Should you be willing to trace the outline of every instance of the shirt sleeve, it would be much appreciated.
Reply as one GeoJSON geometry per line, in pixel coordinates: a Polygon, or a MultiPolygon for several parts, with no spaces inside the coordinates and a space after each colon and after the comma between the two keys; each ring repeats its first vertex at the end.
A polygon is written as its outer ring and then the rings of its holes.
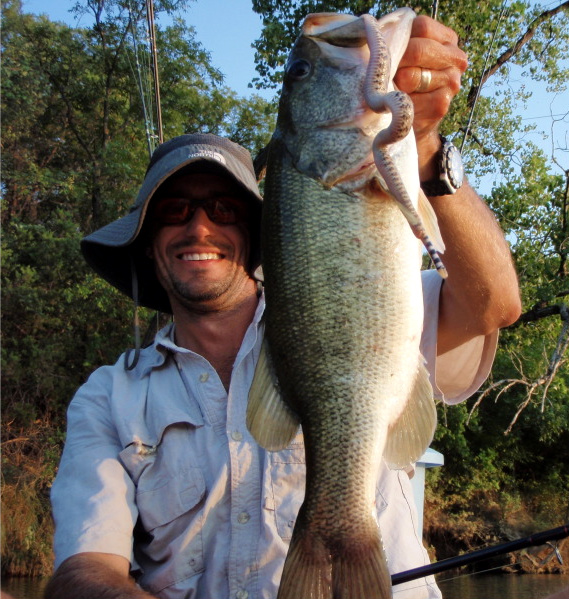
{"type": "Polygon", "coordinates": [[[498,338],[497,330],[486,336],[478,336],[444,354],[437,356],[437,334],[440,292],[442,284],[442,279],[434,269],[422,272],[424,309],[425,313],[421,349],[422,353],[426,360],[434,391],[436,397],[451,405],[464,401],[479,389],[489,375],[494,360],[498,338]]]}
{"type": "Polygon", "coordinates": [[[112,387],[112,367],[103,367],[94,372],[89,379],[78,391],[68,409],[68,426],[67,437],[58,472],[52,488],[51,497],[55,526],[54,547],[56,568],[67,558],[80,552],[100,552],[121,555],[133,563],[132,548],[132,534],[137,515],[134,499],[134,484],[117,458],[122,448],[112,420],[112,410],[109,403],[109,397],[112,387]]]}

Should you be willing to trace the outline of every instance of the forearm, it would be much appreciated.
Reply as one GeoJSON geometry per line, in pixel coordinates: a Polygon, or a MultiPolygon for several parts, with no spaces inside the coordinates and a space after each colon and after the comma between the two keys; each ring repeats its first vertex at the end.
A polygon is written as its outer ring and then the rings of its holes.
{"type": "Polygon", "coordinates": [[[439,315],[438,353],[442,353],[478,335],[484,335],[510,324],[518,318],[521,308],[517,277],[507,242],[493,214],[471,186],[466,181],[455,195],[429,198],[435,211],[446,248],[443,259],[449,274],[443,285],[439,315]]]}
{"type": "Polygon", "coordinates": [[[73,556],[62,563],[46,587],[44,594],[45,599],[152,599],[153,596],[140,589],[129,575],[128,570],[129,566],[128,561],[123,558],[109,554],[84,553],[73,556]]]}

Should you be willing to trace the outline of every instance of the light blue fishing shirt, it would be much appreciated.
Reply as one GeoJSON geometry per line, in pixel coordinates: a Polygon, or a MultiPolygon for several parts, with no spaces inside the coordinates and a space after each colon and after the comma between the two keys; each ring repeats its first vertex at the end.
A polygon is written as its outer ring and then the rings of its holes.
{"type": "MultiPolygon", "coordinates": [[[[227,392],[213,367],[202,356],[174,344],[173,324],[160,331],[153,345],[143,350],[135,370],[125,372],[122,356],[115,365],[98,368],[78,391],[69,408],[67,440],[51,497],[56,525],[55,542],[56,567],[67,558],[81,552],[115,553],[129,559],[140,586],[163,599],[274,599],[297,513],[304,495],[305,457],[301,432],[286,450],[270,453],[257,446],[245,424],[247,398],[263,338],[264,297],[260,299],[254,319],[245,335],[233,368],[230,387],[227,392]]],[[[379,474],[376,506],[391,573],[401,572],[430,562],[416,531],[416,513],[408,474],[403,471],[392,471],[383,465],[379,474]]],[[[498,334],[479,338],[436,360],[437,393],[453,404],[474,392],[487,377],[493,358],[498,334]]],[[[421,347],[430,371],[434,373],[440,276],[430,271],[424,275],[425,322],[421,347]]],[[[431,578],[394,586],[394,596],[401,599],[439,598],[440,594],[431,578]]]]}

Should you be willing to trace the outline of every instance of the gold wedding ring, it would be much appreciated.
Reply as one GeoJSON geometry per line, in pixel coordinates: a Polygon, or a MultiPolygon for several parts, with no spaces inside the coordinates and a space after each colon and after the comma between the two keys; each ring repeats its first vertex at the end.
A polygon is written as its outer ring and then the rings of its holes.
{"type": "Polygon", "coordinates": [[[425,92],[428,88],[432,79],[432,75],[431,70],[425,68],[421,68],[421,74],[419,86],[416,90],[418,92],[425,92]]]}

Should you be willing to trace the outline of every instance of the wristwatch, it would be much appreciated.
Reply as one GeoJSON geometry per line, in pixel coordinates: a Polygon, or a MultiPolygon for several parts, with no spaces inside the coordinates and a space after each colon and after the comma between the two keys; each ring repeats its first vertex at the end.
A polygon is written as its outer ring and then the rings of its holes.
{"type": "Polygon", "coordinates": [[[421,188],[427,196],[438,196],[454,194],[462,186],[464,175],[464,170],[460,151],[448,140],[441,135],[442,146],[438,156],[438,160],[439,174],[437,178],[425,182],[421,182],[421,188]]]}

